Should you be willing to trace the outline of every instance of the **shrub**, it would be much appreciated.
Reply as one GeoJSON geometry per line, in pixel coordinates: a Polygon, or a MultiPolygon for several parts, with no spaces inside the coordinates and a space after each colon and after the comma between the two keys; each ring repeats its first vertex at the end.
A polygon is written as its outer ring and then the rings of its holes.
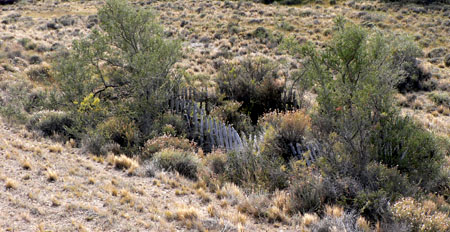
{"type": "Polygon", "coordinates": [[[435,179],[439,172],[442,161],[443,154],[435,137],[430,132],[426,131],[415,124],[408,118],[394,117],[390,119],[380,121],[379,127],[379,131],[373,135],[373,142],[374,146],[373,153],[377,160],[391,167],[398,167],[399,171],[408,175],[410,181],[419,184],[423,187],[430,188],[427,183],[435,179]]]}
{"type": "Polygon", "coordinates": [[[208,154],[206,158],[206,163],[208,167],[212,170],[214,174],[221,175],[223,175],[224,174],[226,170],[227,158],[227,154],[220,151],[215,151],[215,152],[208,154]]]}
{"type": "Polygon", "coordinates": [[[157,166],[165,170],[171,171],[175,171],[188,178],[193,180],[197,180],[197,172],[199,168],[200,163],[197,157],[193,153],[189,152],[171,149],[164,149],[154,155],[153,160],[157,166]]]}
{"type": "Polygon", "coordinates": [[[105,140],[104,136],[101,135],[96,133],[88,133],[90,134],[86,135],[82,142],[84,149],[88,152],[95,155],[105,155],[109,152],[106,146],[107,145],[107,141],[105,140]]]}
{"type": "Polygon", "coordinates": [[[260,115],[276,109],[284,109],[282,94],[285,88],[284,83],[277,75],[278,69],[277,65],[267,59],[259,57],[260,58],[247,58],[237,63],[232,63],[223,66],[218,75],[217,81],[219,92],[225,96],[225,100],[232,100],[243,103],[242,104],[239,111],[250,116],[253,124],[255,125],[260,115]]]}
{"type": "Polygon", "coordinates": [[[283,158],[287,163],[294,155],[292,148],[296,146],[296,144],[305,145],[306,141],[307,132],[310,128],[310,117],[303,111],[297,110],[299,111],[277,112],[272,112],[265,115],[259,123],[266,127],[266,131],[264,141],[262,145],[264,154],[271,156],[278,156],[283,158]]]}
{"type": "Polygon", "coordinates": [[[30,66],[26,72],[27,75],[30,80],[43,83],[49,83],[52,77],[50,73],[50,67],[47,65],[32,65],[34,66],[30,66]]]}
{"type": "Polygon", "coordinates": [[[185,119],[183,119],[181,115],[179,115],[172,113],[168,112],[163,114],[159,116],[153,121],[151,126],[152,128],[152,132],[150,136],[155,136],[163,134],[169,135],[177,137],[182,137],[186,136],[188,132],[187,129],[188,128],[185,119]]]}
{"type": "Polygon", "coordinates": [[[67,130],[67,128],[70,128],[74,123],[69,114],[64,112],[56,111],[41,111],[32,115],[28,122],[27,126],[29,129],[38,130],[42,132],[46,136],[51,136],[57,134],[65,136],[70,136],[70,134],[67,130]]]}
{"type": "Polygon", "coordinates": [[[106,141],[111,141],[118,144],[122,147],[131,147],[137,145],[139,142],[139,138],[136,126],[134,122],[125,117],[112,117],[97,126],[97,131],[104,137],[106,141]]]}
{"type": "Polygon", "coordinates": [[[156,119],[167,106],[166,101],[174,86],[179,83],[176,76],[171,75],[172,66],[179,59],[181,52],[179,41],[165,38],[163,29],[159,24],[153,12],[146,9],[135,7],[123,0],[108,0],[98,12],[99,28],[95,29],[87,38],[73,42],[72,50],[63,53],[55,66],[55,78],[63,94],[67,109],[78,115],[81,125],[78,129],[83,132],[93,128],[106,116],[124,117],[129,122],[133,121],[145,139],[152,131],[152,121],[156,119]]]}
{"type": "Polygon", "coordinates": [[[439,105],[443,105],[449,107],[450,107],[450,94],[447,92],[440,92],[434,91],[430,93],[428,95],[435,103],[439,105]]]}
{"type": "Polygon", "coordinates": [[[263,190],[274,191],[277,189],[285,189],[288,185],[288,175],[284,166],[284,161],[275,157],[269,157],[262,154],[257,154],[250,148],[239,151],[235,151],[228,153],[225,169],[225,179],[239,186],[256,191],[263,190]]]}
{"type": "Polygon", "coordinates": [[[405,198],[393,204],[392,210],[394,217],[401,221],[405,221],[411,224],[414,231],[450,231],[450,218],[448,214],[438,210],[435,203],[428,200],[423,202],[419,202],[411,198],[405,198]]]}
{"type": "Polygon", "coordinates": [[[358,218],[356,213],[352,212],[344,212],[341,216],[333,215],[327,215],[321,219],[312,224],[310,227],[312,231],[342,231],[363,232],[370,232],[370,227],[366,225],[366,230],[360,227],[357,222],[358,218]]]}
{"type": "Polygon", "coordinates": [[[249,116],[243,113],[239,112],[239,110],[242,106],[242,104],[234,101],[226,101],[224,104],[213,109],[211,113],[212,116],[217,118],[222,121],[233,126],[237,131],[242,132],[246,134],[250,134],[255,131],[249,116]]]}
{"type": "Polygon", "coordinates": [[[179,150],[187,152],[193,152],[195,149],[195,144],[187,139],[169,136],[170,135],[164,135],[159,137],[158,137],[148,140],[147,141],[142,149],[141,153],[141,157],[142,159],[146,159],[150,158],[156,153],[161,151],[166,148],[170,148],[172,149],[179,150]]]}
{"type": "MultiPolygon", "coordinates": [[[[323,209],[324,205],[323,199],[324,190],[323,179],[319,175],[312,173],[308,173],[307,175],[297,176],[291,184],[289,188],[290,197],[289,202],[289,211],[293,214],[298,212],[305,213],[313,212],[317,212],[323,209]]],[[[306,174],[306,172],[303,173],[306,174]]]]}

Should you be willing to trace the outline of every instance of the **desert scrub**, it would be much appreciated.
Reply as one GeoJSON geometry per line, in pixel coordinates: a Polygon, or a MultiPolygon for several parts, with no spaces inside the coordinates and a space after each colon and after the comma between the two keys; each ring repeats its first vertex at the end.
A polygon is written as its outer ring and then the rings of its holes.
{"type": "Polygon", "coordinates": [[[232,62],[225,65],[220,70],[216,81],[218,85],[218,92],[224,96],[224,100],[232,100],[243,103],[238,110],[245,115],[249,115],[252,123],[256,124],[259,117],[263,114],[275,109],[284,110],[285,106],[282,98],[282,94],[286,86],[283,79],[277,75],[279,69],[278,64],[266,58],[259,57],[255,58],[249,57],[239,62],[232,62]]]}
{"type": "Polygon", "coordinates": [[[224,174],[225,179],[237,185],[249,190],[256,191],[274,191],[277,189],[285,189],[288,185],[288,174],[283,160],[277,157],[272,157],[261,153],[257,153],[250,145],[249,147],[239,151],[232,151],[227,154],[225,169],[224,174]]]}
{"type": "Polygon", "coordinates": [[[40,131],[46,136],[51,136],[57,134],[61,135],[68,136],[69,134],[67,130],[73,124],[73,120],[71,119],[70,115],[64,112],[58,111],[41,111],[33,114],[30,118],[27,124],[27,128],[40,131]]]}
{"type": "Polygon", "coordinates": [[[47,84],[51,82],[52,80],[51,67],[47,64],[42,64],[40,65],[33,65],[27,68],[26,73],[29,79],[36,82],[47,84]]]}
{"type": "Polygon", "coordinates": [[[172,74],[172,66],[179,58],[181,54],[181,46],[178,40],[167,38],[154,13],[150,10],[136,7],[126,1],[118,0],[108,0],[98,12],[99,27],[93,30],[90,35],[83,39],[73,41],[72,49],[68,52],[61,54],[53,70],[55,80],[61,92],[64,109],[73,114],[77,125],[73,130],[78,133],[77,138],[86,137],[89,131],[105,132],[99,137],[104,137],[107,143],[113,143],[118,144],[128,152],[132,151],[138,142],[136,134],[144,141],[151,137],[154,127],[154,122],[167,108],[167,101],[169,94],[179,83],[179,76],[172,74]],[[104,121],[103,128],[95,128],[104,121]]]}
{"type": "Polygon", "coordinates": [[[310,136],[308,135],[311,125],[311,119],[309,115],[307,115],[305,111],[297,110],[298,111],[277,112],[273,112],[266,114],[260,119],[259,124],[266,128],[266,132],[262,146],[262,153],[266,154],[269,156],[278,156],[283,158],[287,163],[293,156],[292,148],[298,144],[301,146],[305,145],[310,136]]]}
{"type": "Polygon", "coordinates": [[[190,152],[172,149],[164,149],[154,155],[153,160],[156,166],[162,169],[170,171],[175,171],[184,176],[190,179],[195,180],[197,179],[197,173],[200,167],[200,163],[199,159],[195,155],[195,154],[190,152]]]}
{"type": "Polygon", "coordinates": [[[146,159],[152,158],[154,154],[163,150],[163,149],[170,148],[177,150],[180,150],[188,152],[193,152],[195,149],[195,143],[188,140],[188,139],[170,136],[171,135],[165,135],[158,137],[148,140],[144,145],[144,146],[141,151],[141,158],[145,160],[146,159]]]}
{"type": "Polygon", "coordinates": [[[428,200],[422,201],[424,202],[419,202],[412,198],[404,198],[394,204],[392,208],[392,211],[395,218],[406,221],[412,225],[415,231],[437,231],[442,232],[450,230],[450,218],[448,212],[442,212],[437,209],[437,205],[432,201],[428,200]]]}
{"type": "Polygon", "coordinates": [[[429,98],[435,102],[436,104],[441,105],[448,107],[450,107],[450,94],[447,92],[442,92],[434,91],[428,94],[429,98]]]}

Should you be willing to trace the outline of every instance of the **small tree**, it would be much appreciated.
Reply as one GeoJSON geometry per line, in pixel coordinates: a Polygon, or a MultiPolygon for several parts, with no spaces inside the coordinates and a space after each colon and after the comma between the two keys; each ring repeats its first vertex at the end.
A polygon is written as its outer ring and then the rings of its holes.
{"type": "MultiPolygon", "coordinates": [[[[338,18],[335,25],[335,33],[333,38],[323,50],[318,51],[311,44],[300,48],[290,41],[286,42],[291,51],[300,53],[307,59],[304,64],[306,76],[311,80],[317,92],[318,109],[313,118],[313,130],[324,143],[328,142],[330,137],[344,147],[340,151],[351,157],[351,167],[340,170],[355,175],[363,174],[368,163],[372,160],[379,160],[393,166],[400,164],[397,156],[395,163],[390,162],[395,159],[379,156],[380,149],[373,146],[383,146],[391,138],[377,138],[375,144],[373,137],[379,135],[379,131],[385,131],[386,121],[396,120],[398,111],[394,105],[393,95],[396,91],[395,86],[402,78],[402,63],[409,61],[410,56],[419,53],[418,49],[411,41],[404,37],[395,38],[391,35],[378,31],[370,32],[363,28],[338,18]]],[[[424,149],[410,158],[425,157],[429,160],[433,158],[436,148],[435,144],[431,144],[432,149],[424,149]]],[[[330,158],[335,164],[341,154],[331,154],[330,158]]],[[[410,127],[397,128],[398,133],[406,129],[410,127]]],[[[403,152],[409,148],[402,148],[403,152]]],[[[415,127],[415,131],[421,129],[415,127]]],[[[402,163],[412,163],[403,161],[402,163]]]]}
{"type": "MultiPolygon", "coordinates": [[[[107,0],[105,4],[98,12],[100,24],[87,38],[73,42],[73,50],[66,54],[56,67],[57,79],[68,107],[74,112],[83,113],[84,122],[94,124],[95,120],[86,116],[92,113],[92,109],[81,108],[83,103],[90,99],[97,104],[97,109],[101,109],[104,117],[112,114],[116,115],[120,114],[135,120],[143,133],[148,133],[150,127],[148,122],[161,111],[162,104],[176,81],[170,74],[171,68],[180,56],[180,41],[164,38],[162,28],[158,23],[153,12],[133,7],[121,0],[107,0]]],[[[99,118],[98,114],[94,117],[99,118]]]]}

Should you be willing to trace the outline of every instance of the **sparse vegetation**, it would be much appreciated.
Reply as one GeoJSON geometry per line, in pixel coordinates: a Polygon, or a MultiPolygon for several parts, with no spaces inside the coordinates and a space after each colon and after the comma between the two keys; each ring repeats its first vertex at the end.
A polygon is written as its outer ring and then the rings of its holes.
{"type": "Polygon", "coordinates": [[[449,97],[448,34],[448,7],[435,1],[308,1],[136,1],[107,0],[103,3],[88,1],[74,1],[29,3],[25,1],[5,8],[0,17],[5,34],[0,42],[0,113],[7,122],[0,125],[0,179],[6,191],[0,191],[0,208],[10,213],[8,222],[0,220],[0,227],[9,231],[50,230],[112,230],[112,221],[116,230],[135,230],[261,231],[448,231],[450,184],[449,97]],[[226,149],[223,145],[209,146],[212,140],[234,131],[223,130],[221,122],[234,127],[243,141],[232,141],[234,149],[226,149]],[[201,116],[172,109],[173,103],[193,107],[185,98],[194,100],[203,111],[201,116]],[[71,45],[67,38],[76,38],[71,45]]]}

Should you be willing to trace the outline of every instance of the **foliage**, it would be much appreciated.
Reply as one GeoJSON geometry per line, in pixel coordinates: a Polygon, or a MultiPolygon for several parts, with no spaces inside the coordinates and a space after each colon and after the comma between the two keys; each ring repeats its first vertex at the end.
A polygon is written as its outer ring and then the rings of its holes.
{"type": "Polygon", "coordinates": [[[195,147],[195,144],[187,139],[186,139],[175,137],[168,135],[164,135],[162,136],[147,140],[147,141],[142,149],[141,153],[141,157],[142,159],[146,159],[150,158],[156,153],[161,151],[166,148],[171,148],[176,150],[180,150],[188,152],[193,152],[195,147]]]}
{"type": "Polygon", "coordinates": [[[69,136],[70,134],[66,129],[70,127],[74,123],[69,114],[64,112],[54,111],[42,111],[33,114],[30,118],[27,124],[27,128],[40,131],[46,136],[51,136],[57,134],[64,136],[69,136]]]}
{"type": "Polygon", "coordinates": [[[302,0],[263,0],[261,1],[265,4],[270,4],[275,2],[286,5],[294,5],[304,3],[304,1],[302,0]]]}
{"type": "Polygon", "coordinates": [[[249,116],[243,113],[239,112],[239,110],[242,106],[242,104],[234,101],[226,101],[224,104],[213,109],[211,115],[228,124],[233,126],[233,128],[240,132],[247,134],[251,134],[255,129],[252,124],[249,116]]]}
{"type": "Polygon", "coordinates": [[[310,128],[310,118],[304,111],[298,110],[297,111],[277,112],[272,112],[264,115],[264,117],[260,120],[259,124],[263,125],[266,129],[264,141],[262,145],[262,153],[272,156],[282,157],[287,163],[293,156],[293,152],[291,146],[293,147],[299,144],[303,147],[306,143],[307,132],[310,128]]]}
{"type": "Polygon", "coordinates": [[[185,151],[171,149],[165,149],[155,154],[153,158],[154,163],[159,167],[166,170],[171,171],[175,171],[184,176],[190,179],[195,180],[197,179],[197,172],[199,168],[200,163],[197,157],[193,153],[185,151]]]}
{"type": "Polygon", "coordinates": [[[243,103],[239,110],[243,113],[249,115],[254,125],[256,123],[259,117],[264,113],[277,109],[284,109],[282,94],[285,88],[284,83],[277,73],[278,71],[278,67],[268,59],[258,57],[260,58],[247,58],[237,63],[231,63],[223,66],[218,76],[217,80],[219,92],[225,96],[225,100],[232,100],[243,103]]]}
{"type": "Polygon", "coordinates": [[[110,116],[125,117],[130,121],[134,122],[140,133],[146,135],[151,132],[151,122],[164,108],[165,97],[177,82],[170,73],[172,66],[177,60],[180,55],[180,45],[178,41],[165,38],[161,27],[158,23],[155,16],[151,11],[131,6],[126,1],[114,0],[108,0],[104,6],[99,10],[99,29],[94,30],[87,38],[73,42],[73,49],[62,54],[62,59],[56,64],[55,77],[63,94],[67,109],[79,115],[77,119],[81,125],[78,129],[80,133],[96,126],[99,121],[110,116]]]}
{"type": "Polygon", "coordinates": [[[400,172],[408,174],[409,180],[426,188],[433,187],[426,185],[428,181],[435,179],[439,172],[442,161],[444,155],[439,146],[435,138],[431,133],[424,130],[409,120],[409,118],[394,117],[380,121],[379,130],[373,134],[373,156],[376,156],[376,159],[390,167],[397,167],[400,172]]]}
{"type": "Polygon", "coordinates": [[[420,190],[432,191],[441,188],[437,181],[441,175],[442,157],[446,153],[434,135],[413,123],[410,119],[402,117],[394,106],[394,95],[398,83],[405,79],[405,69],[416,56],[418,50],[412,42],[404,37],[397,37],[378,31],[370,31],[337,17],[332,40],[321,50],[317,50],[310,44],[303,46],[296,45],[293,40],[286,40],[284,45],[290,52],[304,57],[305,74],[317,93],[318,106],[312,117],[312,132],[321,145],[321,157],[317,163],[317,174],[310,173],[315,179],[303,180],[307,177],[296,177],[298,182],[291,190],[295,209],[306,212],[320,210],[324,203],[339,203],[358,210],[368,219],[386,221],[390,219],[389,203],[403,196],[411,196],[420,190]]]}
{"type": "Polygon", "coordinates": [[[277,189],[285,189],[288,185],[288,176],[284,161],[276,157],[270,157],[257,153],[250,147],[243,150],[228,153],[227,160],[225,167],[225,174],[226,180],[248,189],[255,191],[265,191],[263,190],[273,191],[277,189]]]}
{"type": "Polygon", "coordinates": [[[443,105],[447,107],[450,107],[450,94],[447,92],[441,92],[433,91],[428,95],[435,103],[439,105],[443,105]]]}
{"type": "Polygon", "coordinates": [[[393,205],[392,210],[394,215],[397,219],[406,221],[412,225],[414,231],[450,231],[450,218],[448,212],[446,213],[439,210],[435,202],[430,200],[426,200],[422,202],[416,200],[408,197],[400,200],[393,205]]]}

